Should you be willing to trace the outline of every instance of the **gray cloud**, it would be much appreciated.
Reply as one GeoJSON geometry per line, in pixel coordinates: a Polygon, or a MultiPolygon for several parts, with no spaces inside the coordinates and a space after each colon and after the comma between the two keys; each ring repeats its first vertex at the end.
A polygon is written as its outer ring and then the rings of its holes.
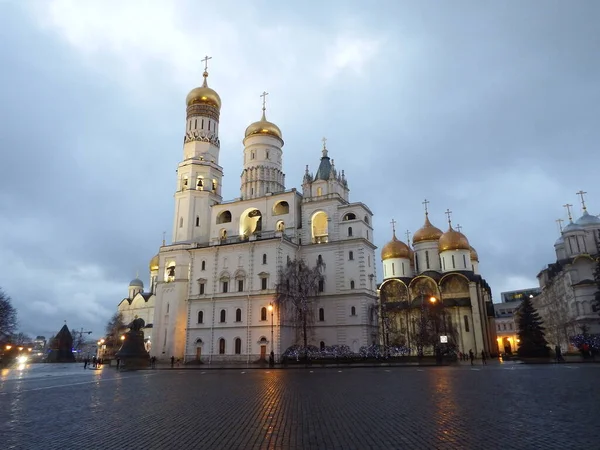
{"type": "Polygon", "coordinates": [[[590,192],[589,208],[600,213],[600,192],[593,191],[599,157],[593,146],[599,141],[600,64],[596,57],[600,44],[600,33],[595,22],[600,8],[595,2],[504,4],[453,3],[446,6],[391,2],[365,7],[362,3],[336,2],[300,9],[260,2],[240,8],[198,7],[195,2],[181,2],[175,6],[149,2],[141,17],[134,1],[115,9],[101,1],[82,5],[59,0],[27,7],[14,3],[4,4],[0,20],[0,40],[11,44],[0,48],[3,71],[0,75],[0,141],[3,175],[0,179],[0,255],[6,263],[0,284],[13,298],[24,330],[36,334],[58,329],[66,318],[73,327],[83,326],[99,333],[138,270],[145,280],[147,263],[159,246],[163,230],[170,236],[175,168],[181,157],[185,94],[200,80],[200,56],[212,53],[210,83],[223,97],[221,163],[225,171],[224,198],[238,197],[244,127],[259,117],[259,92],[270,91],[268,117],[281,127],[286,142],[284,161],[288,187],[299,187],[305,163],[315,171],[320,154],[320,138],[326,134],[331,155],[349,178],[352,200],[366,202],[375,213],[376,242],[380,247],[390,238],[390,219],[413,232],[423,224],[422,198],[431,200],[431,220],[444,229],[444,210],[449,207],[480,255],[482,271],[498,297],[501,290],[533,286],[537,271],[554,257],[552,245],[558,234],[553,220],[564,215],[560,204],[577,202],[574,192],[582,188],[590,192]]]}

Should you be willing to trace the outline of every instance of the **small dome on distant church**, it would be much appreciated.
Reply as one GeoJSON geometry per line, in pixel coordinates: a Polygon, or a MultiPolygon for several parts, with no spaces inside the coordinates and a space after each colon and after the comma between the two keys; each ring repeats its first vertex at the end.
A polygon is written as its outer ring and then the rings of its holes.
{"type": "Polygon", "coordinates": [[[382,260],[397,258],[402,258],[411,259],[411,251],[407,244],[397,239],[394,232],[393,239],[383,246],[381,253],[382,260]]]}
{"type": "Polygon", "coordinates": [[[157,253],[151,260],[149,264],[149,269],[152,273],[152,271],[157,271],[159,268],[159,256],[157,253]]]}
{"type": "Polygon", "coordinates": [[[563,233],[582,231],[584,230],[577,224],[571,221],[568,225],[563,228],[563,233]]]}
{"type": "Polygon", "coordinates": [[[143,288],[144,286],[142,280],[138,279],[140,278],[135,278],[130,282],[129,287],[139,287],[143,288]]]}
{"type": "Polygon", "coordinates": [[[589,214],[587,210],[585,210],[583,214],[575,223],[576,225],[583,226],[588,226],[593,225],[600,226],[600,219],[596,216],[589,214]]]}

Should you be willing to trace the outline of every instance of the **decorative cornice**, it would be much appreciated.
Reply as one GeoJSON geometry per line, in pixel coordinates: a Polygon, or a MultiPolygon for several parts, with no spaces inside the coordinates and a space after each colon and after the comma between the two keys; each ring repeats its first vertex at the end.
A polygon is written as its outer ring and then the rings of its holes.
{"type": "Polygon", "coordinates": [[[208,134],[204,132],[192,131],[186,133],[184,137],[184,144],[195,141],[206,142],[210,143],[214,145],[218,148],[220,148],[220,141],[217,136],[213,133],[208,134]]]}

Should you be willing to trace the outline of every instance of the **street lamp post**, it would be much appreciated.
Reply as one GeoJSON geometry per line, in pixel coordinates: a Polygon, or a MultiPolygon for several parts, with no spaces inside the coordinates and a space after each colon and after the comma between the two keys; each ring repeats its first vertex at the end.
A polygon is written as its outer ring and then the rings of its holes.
{"type": "Polygon", "coordinates": [[[271,353],[269,359],[269,364],[272,368],[274,365],[274,306],[272,302],[271,302],[268,307],[269,312],[270,310],[271,316],[271,353]]]}

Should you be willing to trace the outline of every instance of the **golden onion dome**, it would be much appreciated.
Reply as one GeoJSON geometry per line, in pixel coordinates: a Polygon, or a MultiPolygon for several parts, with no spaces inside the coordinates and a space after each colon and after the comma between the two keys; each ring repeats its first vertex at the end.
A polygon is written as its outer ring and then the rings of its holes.
{"type": "Polygon", "coordinates": [[[441,230],[436,227],[432,225],[428,218],[428,214],[426,212],[425,222],[423,226],[418,230],[415,233],[413,237],[413,245],[421,242],[430,241],[435,241],[439,239],[443,234],[441,230]]]}
{"type": "Polygon", "coordinates": [[[470,249],[470,257],[471,261],[475,261],[477,262],[479,261],[478,256],[478,254],[474,247],[471,246],[470,249]]]}
{"type": "Polygon", "coordinates": [[[203,86],[192,89],[189,93],[186,98],[186,105],[189,106],[195,104],[207,104],[216,107],[220,110],[221,106],[221,101],[220,97],[217,92],[212,89],[208,87],[207,82],[208,72],[203,72],[204,81],[202,85],[203,86]]]}
{"type": "Polygon", "coordinates": [[[411,255],[411,251],[407,244],[397,239],[394,232],[393,239],[383,246],[381,254],[382,260],[397,258],[403,258],[410,259],[411,255]]]}
{"type": "Polygon", "coordinates": [[[261,120],[253,123],[249,125],[246,129],[245,134],[245,138],[253,135],[269,135],[274,136],[282,140],[282,135],[281,131],[278,126],[273,123],[266,120],[265,111],[263,108],[263,114],[261,120]]]}
{"type": "Polygon", "coordinates": [[[149,269],[152,273],[152,271],[157,271],[159,268],[159,256],[157,253],[151,260],[149,264],[149,269]]]}
{"type": "Polygon", "coordinates": [[[450,226],[448,230],[444,233],[443,233],[438,242],[438,248],[440,252],[451,250],[470,250],[471,248],[469,243],[465,235],[460,232],[455,230],[450,226]]]}

